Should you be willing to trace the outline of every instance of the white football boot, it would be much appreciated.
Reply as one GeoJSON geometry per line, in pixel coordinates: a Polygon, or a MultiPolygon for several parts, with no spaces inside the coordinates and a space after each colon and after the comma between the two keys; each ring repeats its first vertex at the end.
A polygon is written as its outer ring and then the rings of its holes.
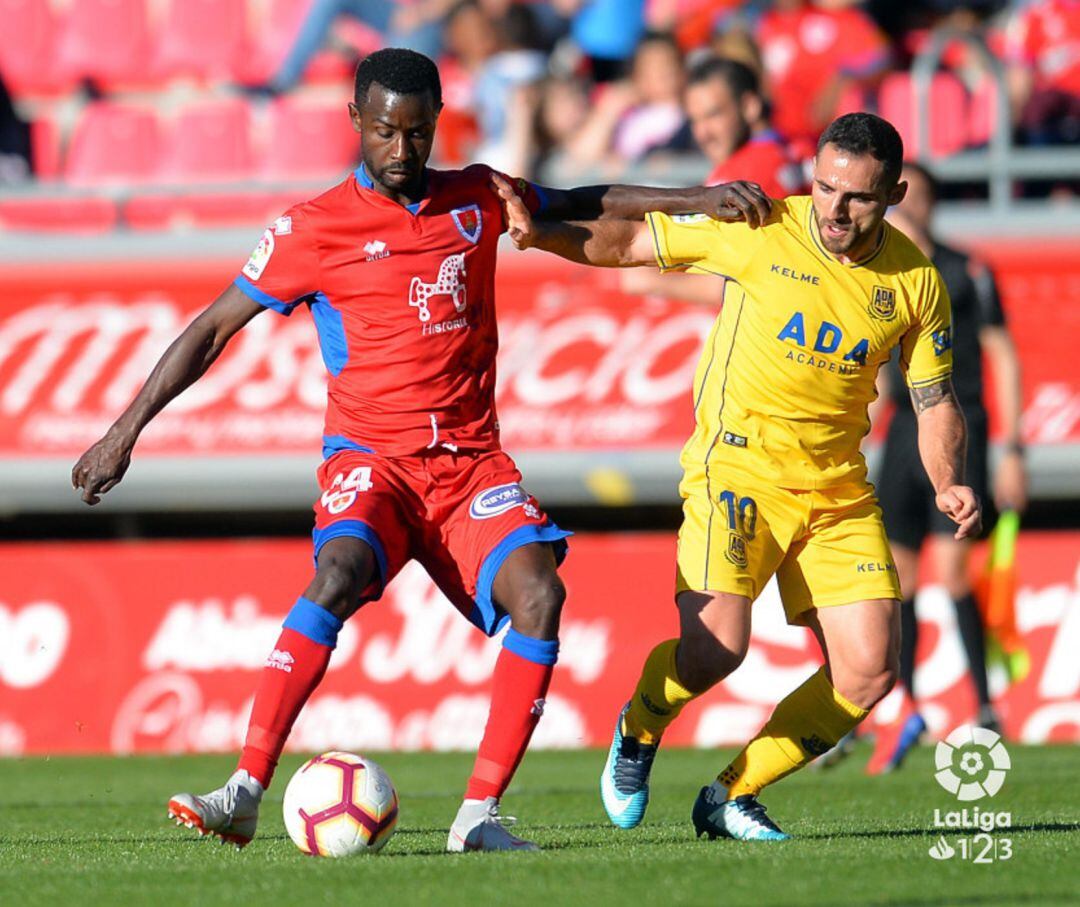
{"type": "Polygon", "coordinates": [[[447,852],[486,851],[540,851],[538,845],[518,837],[507,829],[518,820],[512,817],[499,815],[499,802],[494,796],[482,800],[466,799],[460,808],[449,833],[447,844],[447,852]]]}
{"type": "Polygon", "coordinates": [[[175,820],[178,826],[182,825],[196,830],[201,836],[214,835],[220,838],[222,843],[232,843],[238,850],[250,843],[255,833],[263,788],[246,770],[236,770],[223,787],[202,796],[186,793],[180,793],[173,796],[168,802],[168,817],[175,820]]]}

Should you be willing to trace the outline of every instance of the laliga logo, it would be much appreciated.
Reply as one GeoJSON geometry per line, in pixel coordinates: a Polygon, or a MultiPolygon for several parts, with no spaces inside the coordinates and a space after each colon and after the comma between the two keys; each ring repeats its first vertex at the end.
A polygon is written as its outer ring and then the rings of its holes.
{"type": "Polygon", "coordinates": [[[1011,768],[1011,760],[999,734],[985,728],[964,725],[955,729],[946,739],[939,742],[935,751],[936,780],[947,791],[963,802],[974,801],[997,794],[1004,782],[1007,771],[1011,768]]]}

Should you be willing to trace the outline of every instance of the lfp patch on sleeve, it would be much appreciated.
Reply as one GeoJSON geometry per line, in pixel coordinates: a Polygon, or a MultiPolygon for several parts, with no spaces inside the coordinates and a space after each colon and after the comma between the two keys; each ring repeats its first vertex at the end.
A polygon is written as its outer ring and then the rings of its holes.
{"type": "Polygon", "coordinates": [[[272,228],[268,228],[253,251],[248,261],[242,269],[242,273],[254,281],[258,280],[267,265],[274,250],[274,232],[272,228]]]}

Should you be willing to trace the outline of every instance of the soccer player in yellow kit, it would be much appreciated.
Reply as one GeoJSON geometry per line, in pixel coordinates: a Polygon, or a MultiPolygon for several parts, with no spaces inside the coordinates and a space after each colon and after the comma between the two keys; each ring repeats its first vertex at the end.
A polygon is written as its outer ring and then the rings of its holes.
{"type": "Polygon", "coordinates": [[[697,427],[682,452],[684,517],[678,540],[676,596],[680,637],[662,642],[649,654],[633,697],[620,714],[600,788],[611,821],[624,829],[640,824],[648,799],[648,775],[663,732],[685,705],[738,668],[748,649],[752,603],[775,573],[789,622],[809,627],[820,644],[825,665],[780,702],[763,728],[699,795],[691,814],[697,833],[748,840],[787,839],[757,799],[761,790],[825,752],[860,722],[894,684],[898,669],[900,591],[880,513],[859,446],[868,429],[867,407],[875,397],[875,374],[897,344],[918,417],[919,450],[940,510],[954,519],[958,539],[978,532],[981,505],[963,478],[966,427],[951,386],[950,303],[940,275],[911,241],[884,221],[886,210],[904,197],[902,140],[890,123],[862,112],[836,119],[821,136],[810,194],[728,212],[731,223],[701,215],[648,214],[645,221],[534,222],[506,184],[499,185],[514,242],[598,266],[658,265],[661,270],[721,275],[727,279],[723,309],[706,343],[692,389],[697,427]]]}

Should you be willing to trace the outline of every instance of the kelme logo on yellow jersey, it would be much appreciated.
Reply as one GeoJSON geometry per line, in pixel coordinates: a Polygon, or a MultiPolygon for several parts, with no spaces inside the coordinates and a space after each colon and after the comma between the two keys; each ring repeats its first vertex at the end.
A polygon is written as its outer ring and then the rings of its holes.
{"type": "Polygon", "coordinates": [[[728,546],[725,554],[727,559],[737,567],[744,568],[748,565],[745,539],[732,531],[729,535],[728,546]]]}
{"type": "Polygon", "coordinates": [[[868,311],[872,316],[880,320],[889,321],[895,316],[895,290],[875,284],[872,289],[871,300],[868,311]]]}

